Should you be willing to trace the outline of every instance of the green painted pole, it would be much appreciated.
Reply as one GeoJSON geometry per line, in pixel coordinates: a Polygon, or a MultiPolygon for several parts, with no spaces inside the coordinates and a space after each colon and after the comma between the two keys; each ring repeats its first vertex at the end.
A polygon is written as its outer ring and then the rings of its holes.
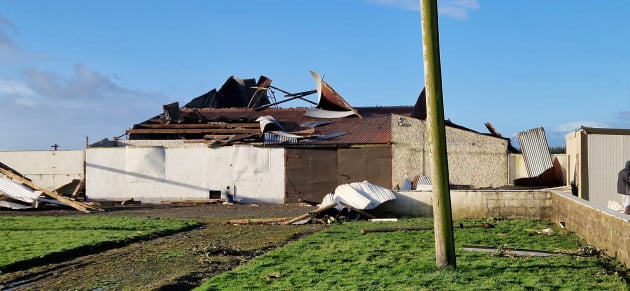
{"type": "Polygon", "coordinates": [[[456,266],[452,216],[449,183],[446,137],[445,131],[442,86],[439,42],[437,0],[420,0],[422,30],[423,52],[427,106],[427,116],[429,131],[429,141],[432,153],[431,157],[434,229],[436,258],[436,267],[456,266]]]}

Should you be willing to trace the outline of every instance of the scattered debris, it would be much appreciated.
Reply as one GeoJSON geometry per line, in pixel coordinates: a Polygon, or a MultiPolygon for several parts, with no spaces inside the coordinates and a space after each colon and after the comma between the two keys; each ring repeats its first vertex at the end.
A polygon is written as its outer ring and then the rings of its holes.
{"type": "Polygon", "coordinates": [[[17,202],[23,202],[30,203],[32,208],[37,208],[42,203],[46,203],[59,204],[69,206],[83,212],[88,213],[92,211],[103,211],[86,203],[72,200],[63,196],[55,191],[51,191],[34,183],[23,175],[3,163],[0,162],[0,187],[0,191],[13,200],[14,201],[8,201],[12,208],[16,209],[14,204],[17,202]],[[44,195],[53,199],[45,199],[44,195]]]}
{"type": "Polygon", "coordinates": [[[372,219],[368,219],[368,221],[373,222],[397,222],[398,220],[398,218],[374,218],[372,219]]]}
{"type": "Polygon", "coordinates": [[[318,214],[335,207],[335,204],[329,204],[331,205],[321,206],[317,209],[316,209],[307,213],[291,219],[285,222],[284,224],[287,225],[306,219],[309,219],[318,214]]]}
{"type": "Polygon", "coordinates": [[[517,256],[534,257],[532,256],[540,257],[553,256],[564,255],[585,256],[581,252],[573,253],[566,252],[560,251],[551,251],[539,250],[527,249],[509,248],[502,246],[495,247],[487,246],[463,245],[463,250],[467,251],[482,252],[494,253],[500,256],[517,256]]]}
{"type": "Polygon", "coordinates": [[[553,233],[553,230],[550,228],[546,228],[542,230],[538,233],[545,234],[549,235],[553,233]]]}
{"type": "Polygon", "coordinates": [[[614,211],[623,213],[625,209],[625,207],[620,203],[616,201],[610,200],[607,203],[607,208],[610,209],[614,210],[614,211]]]}
{"type": "Polygon", "coordinates": [[[225,201],[222,199],[201,199],[193,200],[189,199],[187,200],[175,200],[161,201],[160,205],[161,204],[165,204],[188,205],[212,204],[216,204],[225,201]]]}
{"type": "Polygon", "coordinates": [[[240,225],[245,224],[282,224],[291,219],[292,218],[286,217],[282,217],[284,218],[270,218],[248,219],[237,219],[229,220],[229,223],[232,224],[240,225]]]}
{"type": "Polygon", "coordinates": [[[367,181],[339,185],[333,193],[325,195],[319,207],[315,210],[289,220],[284,224],[301,224],[320,221],[326,223],[339,222],[345,220],[352,220],[350,216],[354,215],[354,219],[379,219],[374,215],[366,211],[371,210],[385,202],[396,198],[395,194],[390,190],[377,185],[372,184],[367,181]]]}

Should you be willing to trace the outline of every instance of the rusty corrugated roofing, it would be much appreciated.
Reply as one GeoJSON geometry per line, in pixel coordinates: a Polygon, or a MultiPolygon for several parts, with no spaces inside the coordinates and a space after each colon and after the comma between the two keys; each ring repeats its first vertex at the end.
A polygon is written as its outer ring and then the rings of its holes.
{"type": "MultiPolygon", "coordinates": [[[[328,119],[331,123],[313,128],[314,132],[309,135],[315,136],[341,132],[345,132],[345,135],[329,139],[316,141],[308,144],[333,145],[368,144],[386,144],[391,142],[391,114],[410,115],[414,107],[409,106],[394,106],[392,107],[370,107],[356,108],[364,118],[359,118],[354,116],[335,119],[328,119]]],[[[173,128],[181,128],[186,124],[197,124],[213,122],[220,122],[231,125],[243,123],[247,124],[255,121],[260,116],[271,116],[277,120],[287,132],[297,132],[306,130],[299,125],[307,122],[322,121],[323,119],[305,116],[306,108],[300,107],[296,108],[269,108],[258,111],[246,108],[207,108],[191,109],[181,108],[182,123],[170,125],[173,128]]],[[[129,139],[161,139],[188,138],[182,134],[176,135],[171,133],[167,134],[150,135],[145,133],[140,134],[132,129],[129,139]]],[[[147,124],[156,123],[157,117],[134,126],[134,129],[140,129],[147,128],[147,124]]],[[[169,125],[162,125],[161,128],[168,128],[169,125]]]]}

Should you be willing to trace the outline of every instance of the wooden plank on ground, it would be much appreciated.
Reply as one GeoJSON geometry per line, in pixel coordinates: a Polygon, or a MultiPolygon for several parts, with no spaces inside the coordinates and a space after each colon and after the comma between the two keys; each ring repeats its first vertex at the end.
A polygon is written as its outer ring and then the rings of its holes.
{"type": "Polygon", "coordinates": [[[431,230],[434,228],[430,227],[395,227],[391,228],[371,228],[361,229],[361,234],[372,233],[383,232],[387,232],[408,231],[422,231],[431,230]]]}
{"type": "Polygon", "coordinates": [[[290,217],[284,217],[280,218],[268,218],[248,219],[239,219],[229,220],[230,225],[231,224],[256,224],[277,223],[282,223],[287,221],[291,219],[290,217]]]}

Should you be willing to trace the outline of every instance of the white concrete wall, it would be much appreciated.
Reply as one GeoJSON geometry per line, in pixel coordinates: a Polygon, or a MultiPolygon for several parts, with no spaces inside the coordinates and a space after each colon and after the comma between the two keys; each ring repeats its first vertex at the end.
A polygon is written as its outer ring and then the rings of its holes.
{"type": "MultiPolygon", "coordinates": [[[[529,177],[523,156],[522,154],[508,154],[509,174],[509,178],[510,184],[513,184],[514,180],[520,178],[524,178],[529,177]]],[[[563,181],[567,182],[568,160],[568,154],[552,154],[552,160],[557,159],[561,166],[563,175],[563,181]]]]}
{"type": "Polygon", "coordinates": [[[92,148],[87,149],[86,194],[89,200],[126,200],[131,198],[147,203],[157,203],[164,201],[208,199],[210,190],[224,191],[233,195],[235,200],[246,203],[284,203],[285,190],[284,185],[284,148],[259,148],[246,145],[214,148],[202,147],[190,148],[138,147],[92,148]]]}
{"type": "Polygon", "coordinates": [[[1,162],[16,170],[30,179],[35,183],[47,189],[53,190],[72,181],[74,179],[83,179],[83,172],[84,150],[59,150],[57,151],[6,151],[0,152],[0,162],[1,162]]]}

